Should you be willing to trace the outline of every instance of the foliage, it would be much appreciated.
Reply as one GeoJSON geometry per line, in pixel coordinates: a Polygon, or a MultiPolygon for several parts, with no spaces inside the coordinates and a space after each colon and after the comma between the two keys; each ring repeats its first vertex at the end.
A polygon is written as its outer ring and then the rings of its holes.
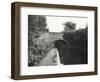
{"type": "Polygon", "coordinates": [[[83,29],[77,30],[74,32],[68,32],[63,34],[63,39],[66,40],[71,44],[69,45],[76,47],[74,46],[79,47],[86,46],[87,44],[87,28],[83,29]]]}
{"type": "MultiPolygon", "coordinates": [[[[42,56],[40,55],[44,55],[45,51],[44,49],[43,51],[43,49],[47,48],[45,47],[42,49],[41,45],[42,47],[43,45],[44,44],[38,45],[36,44],[39,44],[35,42],[38,42],[36,40],[39,36],[40,38],[40,31],[45,31],[46,25],[46,17],[45,16],[35,15],[29,15],[28,18],[28,65],[30,66],[34,65],[38,65],[39,61],[40,60],[42,56]]],[[[41,43],[40,41],[39,43],[41,43]]]]}
{"type": "Polygon", "coordinates": [[[71,46],[66,46],[61,49],[61,51],[63,54],[63,59],[62,57],[63,63],[63,64],[67,65],[68,64],[87,64],[88,63],[87,58],[88,58],[87,53],[88,55],[87,51],[88,47],[87,48],[88,44],[87,46],[87,39],[88,41],[87,34],[88,34],[87,31],[88,33],[87,28],[83,29],[82,29],[71,32],[67,32],[63,34],[63,39],[69,43],[70,45],[71,46]],[[66,54],[67,52],[67,56],[66,54]]]}
{"type": "Polygon", "coordinates": [[[53,45],[52,47],[52,42],[49,41],[48,43],[48,41],[35,39],[33,42],[32,48],[31,46],[29,50],[32,51],[28,54],[30,54],[30,58],[32,58],[28,61],[32,60],[31,61],[29,64],[29,66],[34,66],[32,65],[38,66],[42,58],[44,58],[48,52],[48,50],[49,52],[51,48],[52,50],[53,45]]]}
{"type": "Polygon", "coordinates": [[[47,27],[46,21],[46,17],[45,16],[37,15],[29,15],[28,18],[28,30],[33,32],[40,31],[45,31],[46,25],[47,27]]]}
{"type": "Polygon", "coordinates": [[[64,25],[64,32],[68,32],[76,29],[76,23],[70,22],[65,22],[64,25]]]}

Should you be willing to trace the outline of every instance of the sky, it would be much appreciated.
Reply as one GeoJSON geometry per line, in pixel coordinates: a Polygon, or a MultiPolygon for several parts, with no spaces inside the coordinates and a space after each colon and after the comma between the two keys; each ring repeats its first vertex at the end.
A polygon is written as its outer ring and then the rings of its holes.
{"type": "Polygon", "coordinates": [[[62,25],[66,22],[71,22],[76,23],[76,29],[79,29],[86,28],[86,26],[88,23],[88,18],[84,17],[69,17],[55,16],[46,16],[47,22],[47,27],[45,28],[48,28],[50,32],[62,32],[64,29],[64,25],[62,25]]]}

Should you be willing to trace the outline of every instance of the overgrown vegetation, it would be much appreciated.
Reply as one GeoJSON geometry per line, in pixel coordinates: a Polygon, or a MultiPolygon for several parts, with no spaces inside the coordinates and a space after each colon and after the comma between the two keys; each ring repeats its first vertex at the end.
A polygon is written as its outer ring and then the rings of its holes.
{"type": "Polygon", "coordinates": [[[37,16],[31,15],[29,15],[28,22],[28,66],[38,66],[41,60],[47,55],[48,51],[50,51],[54,46],[53,47],[53,43],[55,40],[56,39],[60,37],[54,34],[50,34],[47,29],[46,28],[46,17],[44,16],[39,16],[35,15],[37,16]],[[42,39],[38,39],[40,38],[42,34],[46,34],[44,33],[48,33],[49,34],[48,38],[45,38],[45,35],[43,35],[43,38],[42,39]]]}
{"type": "Polygon", "coordinates": [[[47,46],[44,47],[43,44],[44,46],[43,41],[41,45],[40,43],[42,42],[35,43],[39,40],[36,39],[40,36],[40,32],[43,31],[45,31],[46,25],[46,17],[44,16],[30,15],[28,17],[28,65],[30,66],[34,66],[35,64],[35,66],[39,64],[40,61],[39,60],[43,57],[46,52],[45,53],[46,50],[44,49],[47,49],[47,46]]]}
{"type": "Polygon", "coordinates": [[[77,30],[73,32],[69,32],[65,33],[64,32],[63,39],[68,41],[72,47],[85,47],[86,49],[87,43],[87,28],[83,29],[77,30]]]}
{"type": "Polygon", "coordinates": [[[88,59],[87,52],[88,47],[87,42],[88,38],[87,37],[87,28],[79,30],[77,30],[73,32],[69,32],[65,33],[64,34],[63,36],[64,40],[68,41],[70,45],[70,47],[65,47],[64,50],[70,49],[69,50],[68,52],[64,51],[64,53],[69,53],[69,56],[65,55],[67,54],[63,54],[64,56],[63,55],[64,60],[63,58],[64,64],[87,64],[88,62],[87,57],[88,59]],[[69,59],[71,60],[66,60],[69,59]]]}

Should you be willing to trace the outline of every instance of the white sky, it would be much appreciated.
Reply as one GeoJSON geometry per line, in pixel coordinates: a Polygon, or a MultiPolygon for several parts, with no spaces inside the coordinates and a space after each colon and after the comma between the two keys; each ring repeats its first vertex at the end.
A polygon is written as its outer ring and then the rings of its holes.
{"type": "Polygon", "coordinates": [[[64,30],[64,25],[62,24],[69,21],[70,22],[76,23],[76,29],[86,28],[86,26],[88,23],[88,18],[82,17],[68,17],[54,16],[46,16],[47,22],[47,28],[49,28],[49,31],[52,32],[60,32],[64,30]]]}

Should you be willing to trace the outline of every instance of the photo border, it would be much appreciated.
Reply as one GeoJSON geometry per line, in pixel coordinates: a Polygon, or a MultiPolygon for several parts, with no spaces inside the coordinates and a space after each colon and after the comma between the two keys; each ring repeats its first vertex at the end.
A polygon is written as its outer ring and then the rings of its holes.
{"type": "Polygon", "coordinates": [[[11,4],[11,78],[16,80],[27,79],[31,79],[44,78],[48,78],[61,77],[76,76],[91,75],[96,75],[97,73],[97,7],[85,6],[68,5],[63,5],[53,4],[33,3],[19,2],[15,2],[11,4]],[[94,18],[94,28],[95,26],[94,33],[94,51],[95,57],[94,66],[95,64],[94,68],[95,66],[94,70],[95,68],[94,72],[84,72],[70,73],[66,73],[52,74],[36,75],[30,75],[24,76],[20,75],[20,33],[21,35],[20,30],[20,8],[24,6],[27,7],[37,7],[41,8],[39,7],[46,8],[51,8],[66,9],[70,9],[85,10],[93,10],[95,15],[94,18]]]}

